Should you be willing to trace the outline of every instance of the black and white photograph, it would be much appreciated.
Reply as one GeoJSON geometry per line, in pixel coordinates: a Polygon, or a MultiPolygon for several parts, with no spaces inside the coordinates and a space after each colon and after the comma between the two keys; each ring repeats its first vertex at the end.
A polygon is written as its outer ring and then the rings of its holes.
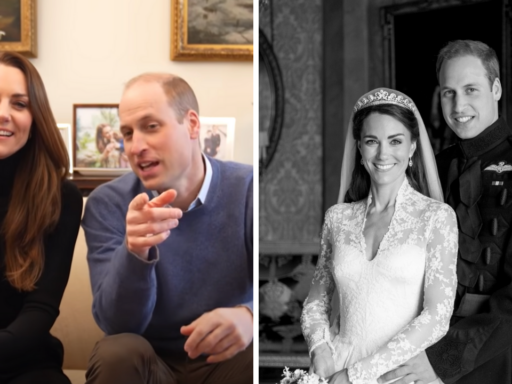
{"type": "Polygon", "coordinates": [[[512,45],[510,4],[506,1],[289,1],[261,0],[259,6],[260,157],[259,212],[259,383],[431,383],[511,383],[512,341],[503,319],[512,319],[512,271],[509,260],[512,213],[510,181],[512,167],[510,122],[512,118],[511,85],[512,45]]]}

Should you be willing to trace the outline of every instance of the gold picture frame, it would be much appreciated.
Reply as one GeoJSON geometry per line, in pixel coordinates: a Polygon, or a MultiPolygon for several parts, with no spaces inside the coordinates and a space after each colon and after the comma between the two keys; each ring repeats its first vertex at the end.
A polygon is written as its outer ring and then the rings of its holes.
{"type": "Polygon", "coordinates": [[[29,57],[37,58],[37,0],[8,0],[1,3],[0,8],[0,51],[14,51],[29,57]],[[10,32],[6,32],[8,27],[16,37],[14,41],[5,41],[10,32]],[[3,17],[2,12],[8,13],[3,17]]]}
{"type": "Polygon", "coordinates": [[[232,1],[222,0],[209,4],[202,0],[171,0],[171,60],[180,61],[253,61],[253,0],[235,0],[235,6],[232,1]]]}

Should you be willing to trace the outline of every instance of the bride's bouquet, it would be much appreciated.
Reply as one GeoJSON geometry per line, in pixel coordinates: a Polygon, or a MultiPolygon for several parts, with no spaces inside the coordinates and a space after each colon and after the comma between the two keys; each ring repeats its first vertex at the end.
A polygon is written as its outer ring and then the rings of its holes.
{"type": "Polygon", "coordinates": [[[310,374],[303,370],[297,369],[292,372],[286,366],[283,373],[283,379],[281,379],[280,384],[329,384],[325,379],[320,377],[314,373],[310,374]]]}

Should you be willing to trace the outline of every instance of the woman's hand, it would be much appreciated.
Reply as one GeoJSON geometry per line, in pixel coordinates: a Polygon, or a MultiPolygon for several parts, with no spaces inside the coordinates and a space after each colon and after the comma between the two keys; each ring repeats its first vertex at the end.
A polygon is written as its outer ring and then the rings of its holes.
{"type": "Polygon", "coordinates": [[[334,362],[331,351],[327,344],[322,344],[313,350],[311,359],[313,372],[319,376],[326,378],[332,375],[335,371],[334,362]]]}
{"type": "Polygon", "coordinates": [[[351,384],[351,383],[348,377],[348,373],[347,369],[342,369],[344,370],[339,371],[334,374],[328,379],[328,383],[331,384],[351,384]]]}

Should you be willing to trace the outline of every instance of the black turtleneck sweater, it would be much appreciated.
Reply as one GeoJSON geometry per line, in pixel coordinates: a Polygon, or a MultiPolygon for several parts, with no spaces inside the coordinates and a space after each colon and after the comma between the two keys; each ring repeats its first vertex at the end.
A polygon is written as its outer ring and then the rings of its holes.
{"type": "Polygon", "coordinates": [[[437,343],[426,350],[431,365],[445,384],[478,384],[483,383],[512,384],[512,190],[512,132],[502,117],[476,137],[459,142],[443,151],[436,158],[437,164],[446,202],[455,210],[458,219],[459,235],[459,251],[457,263],[458,284],[454,312],[448,333],[437,343]]]}
{"type": "MultiPolygon", "coordinates": [[[[43,272],[36,285],[36,289],[30,292],[20,292],[9,284],[5,276],[5,238],[0,233],[0,383],[19,374],[32,369],[58,367],[62,365],[63,352],[61,343],[50,335],[50,331],[59,313],[59,307],[68,279],[82,212],[83,198],[74,184],[67,180],[62,183],[62,207],[58,223],[52,231],[44,237],[44,247],[45,259],[43,272]]],[[[23,149],[5,159],[0,159],[0,226],[3,224],[7,211],[15,177],[23,149]]]]}

